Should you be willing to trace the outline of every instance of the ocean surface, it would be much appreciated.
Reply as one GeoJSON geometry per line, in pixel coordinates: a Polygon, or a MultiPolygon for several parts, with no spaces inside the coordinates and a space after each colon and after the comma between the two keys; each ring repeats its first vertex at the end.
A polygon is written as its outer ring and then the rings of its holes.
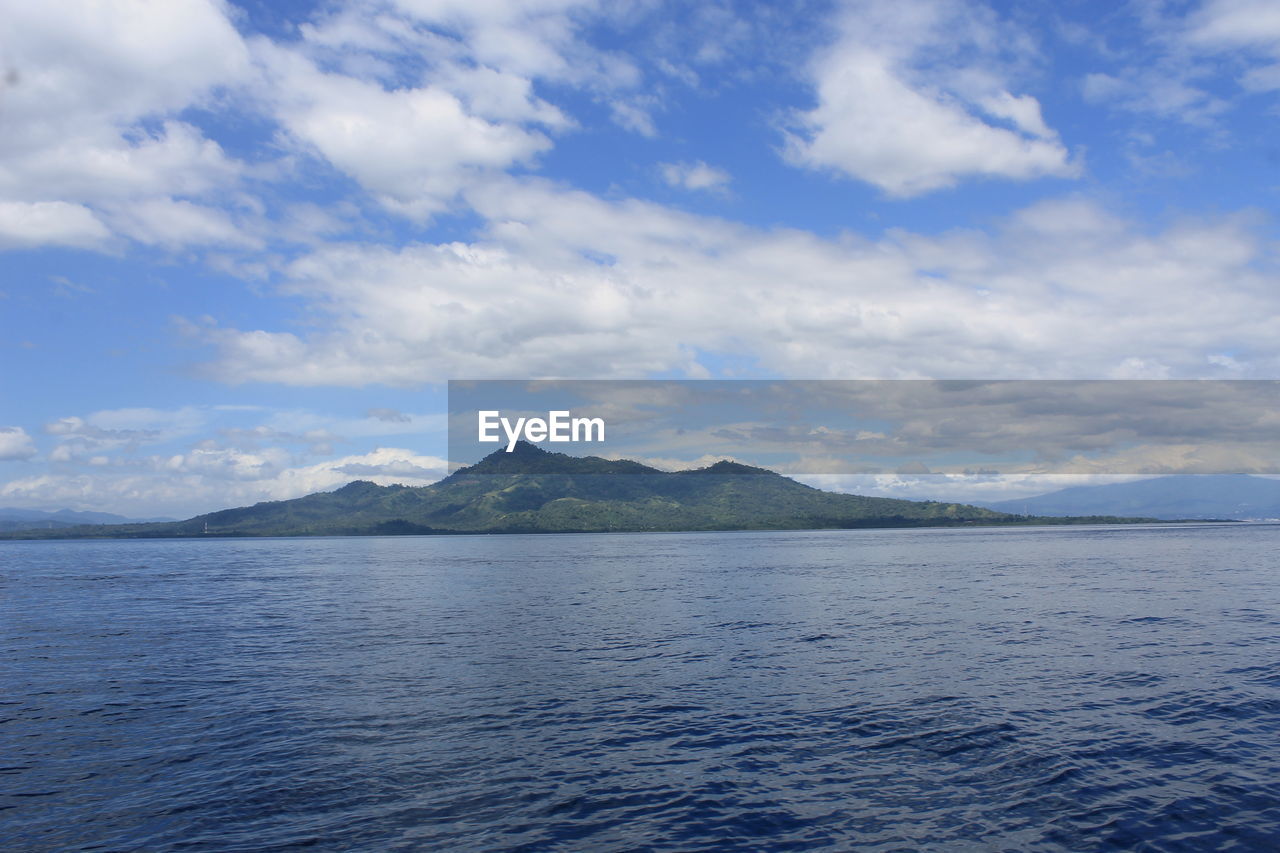
{"type": "Polygon", "coordinates": [[[149,541],[0,542],[0,849],[7,851],[234,851],[311,850],[571,851],[1280,850],[1280,525],[1206,525],[1149,527],[149,541]]]}

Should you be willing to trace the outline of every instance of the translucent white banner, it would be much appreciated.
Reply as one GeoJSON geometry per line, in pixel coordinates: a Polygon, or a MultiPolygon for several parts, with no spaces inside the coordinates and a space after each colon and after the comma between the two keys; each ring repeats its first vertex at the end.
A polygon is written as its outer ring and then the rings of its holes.
{"type": "Polygon", "coordinates": [[[449,455],[451,471],[494,453],[517,452],[522,441],[547,451],[633,460],[665,470],[700,467],[725,458],[787,474],[1013,475],[1280,474],[1280,381],[1156,380],[1051,381],[1047,380],[954,381],[908,380],[793,381],[773,380],[485,380],[449,382],[449,455]]]}

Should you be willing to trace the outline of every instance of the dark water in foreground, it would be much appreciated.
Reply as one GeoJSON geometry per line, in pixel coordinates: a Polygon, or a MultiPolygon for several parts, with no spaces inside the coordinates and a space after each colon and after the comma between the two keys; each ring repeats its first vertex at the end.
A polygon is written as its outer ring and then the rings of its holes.
{"type": "Polygon", "coordinates": [[[1276,526],[1201,527],[192,541],[0,543],[0,847],[7,851],[102,850],[949,850],[1280,850],[1280,591],[1276,526]]]}

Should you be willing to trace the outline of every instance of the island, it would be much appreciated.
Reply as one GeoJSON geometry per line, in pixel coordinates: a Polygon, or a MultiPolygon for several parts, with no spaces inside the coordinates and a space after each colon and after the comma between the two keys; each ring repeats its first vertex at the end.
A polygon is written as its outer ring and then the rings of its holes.
{"type": "Polygon", "coordinates": [[[1011,525],[1139,523],[1157,519],[1104,516],[1042,517],[1005,512],[965,504],[870,497],[819,490],[766,469],[725,461],[701,469],[667,472],[634,461],[570,456],[520,442],[511,453],[501,449],[429,486],[381,485],[357,480],[333,491],[218,511],[175,522],[85,525],[11,531],[0,535],[6,539],[131,538],[624,532],[829,529],[1011,525]]]}

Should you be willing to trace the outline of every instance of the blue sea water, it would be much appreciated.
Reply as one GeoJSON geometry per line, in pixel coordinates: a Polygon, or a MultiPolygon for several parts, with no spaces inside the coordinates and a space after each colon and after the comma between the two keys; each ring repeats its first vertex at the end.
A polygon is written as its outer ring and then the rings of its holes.
{"type": "Polygon", "coordinates": [[[595,851],[814,850],[1280,850],[1280,527],[1260,524],[1146,527],[0,543],[0,847],[7,851],[534,850],[595,851]]]}

